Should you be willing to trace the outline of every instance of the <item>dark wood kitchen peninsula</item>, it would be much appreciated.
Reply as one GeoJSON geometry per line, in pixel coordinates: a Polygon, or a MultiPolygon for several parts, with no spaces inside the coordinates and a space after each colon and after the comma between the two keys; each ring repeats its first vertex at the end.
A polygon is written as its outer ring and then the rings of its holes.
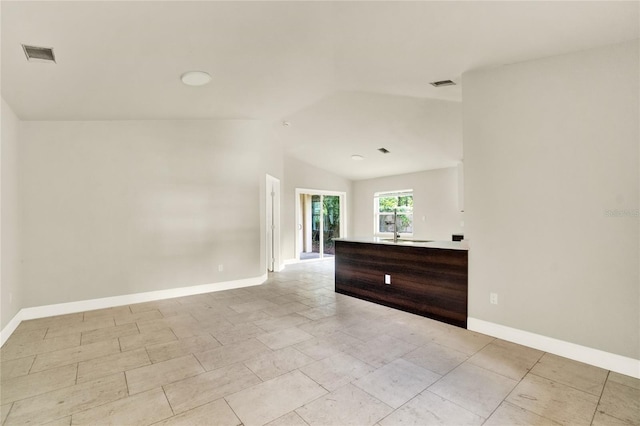
{"type": "Polygon", "coordinates": [[[335,291],[344,294],[427,317],[460,327],[467,328],[468,270],[468,249],[459,242],[436,241],[424,242],[401,240],[397,242],[375,238],[367,239],[339,239],[335,241],[335,291]]]}

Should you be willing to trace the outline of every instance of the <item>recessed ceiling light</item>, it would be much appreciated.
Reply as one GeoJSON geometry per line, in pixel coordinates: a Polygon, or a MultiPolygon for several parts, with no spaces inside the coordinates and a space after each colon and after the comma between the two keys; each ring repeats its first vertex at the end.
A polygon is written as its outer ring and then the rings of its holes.
{"type": "Polygon", "coordinates": [[[283,121],[282,124],[283,127],[290,127],[291,125],[292,124],[288,121],[283,121]]]}
{"type": "Polygon", "coordinates": [[[199,71],[191,71],[185,73],[181,75],[181,80],[185,85],[194,86],[201,86],[206,84],[211,81],[211,76],[207,72],[199,71]]]}
{"type": "Polygon", "coordinates": [[[364,157],[361,155],[355,154],[351,156],[351,159],[355,161],[360,161],[364,160],[364,157]]]}

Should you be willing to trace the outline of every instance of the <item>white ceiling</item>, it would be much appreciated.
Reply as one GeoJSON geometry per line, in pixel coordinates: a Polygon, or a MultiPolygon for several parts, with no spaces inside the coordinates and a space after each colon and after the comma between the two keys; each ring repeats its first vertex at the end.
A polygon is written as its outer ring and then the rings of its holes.
{"type": "Polygon", "coordinates": [[[437,102],[432,99],[461,101],[461,86],[435,89],[427,83],[448,78],[459,82],[464,70],[516,62],[635,39],[639,36],[639,5],[638,1],[501,2],[434,2],[186,2],[125,1],[119,2],[1,1],[2,95],[22,120],[201,119],[206,118],[246,118],[292,122],[289,128],[276,130],[290,155],[353,179],[357,179],[454,165],[462,156],[461,128],[457,128],[458,113],[450,102],[437,102]],[[55,47],[56,65],[27,62],[20,44],[55,47]],[[178,77],[187,70],[206,70],[214,76],[211,85],[197,88],[183,86],[178,77]],[[369,153],[383,145],[392,151],[383,162],[374,161],[369,153]],[[356,152],[366,156],[366,160],[356,166],[348,158],[356,152]]]}

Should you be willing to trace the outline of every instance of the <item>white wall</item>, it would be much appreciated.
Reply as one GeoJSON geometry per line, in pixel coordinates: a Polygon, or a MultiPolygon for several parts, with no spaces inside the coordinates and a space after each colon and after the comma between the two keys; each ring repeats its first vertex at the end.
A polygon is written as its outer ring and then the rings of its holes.
{"type": "Polygon", "coordinates": [[[475,318],[640,360],[639,208],[639,47],[637,42],[623,44],[467,73],[463,77],[463,102],[465,181],[465,234],[470,240],[469,316],[475,318]],[[499,305],[489,305],[489,292],[499,293],[499,305]],[[609,217],[611,210],[626,211],[621,217],[609,217]]]}
{"type": "Polygon", "coordinates": [[[414,239],[451,240],[452,234],[461,232],[462,213],[458,210],[457,173],[457,168],[439,169],[373,179],[362,180],[354,182],[354,225],[352,236],[361,237],[373,236],[374,230],[374,222],[373,199],[375,192],[390,191],[408,189],[414,189],[414,239]]]}
{"type": "Polygon", "coordinates": [[[282,177],[282,152],[271,140],[269,126],[253,121],[201,121],[43,122],[22,122],[20,138],[20,191],[23,204],[23,266],[21,271],[27,307],[212,283],[259,276],[266,272],[262,243],[265,173],[282,177]],[[218,264],[224,265],[224,272],[218,272],[218,264]]]}
{"type": "Polygon", "coordinates": [[[1,185],[0,200],[1,221],[0,226],[0,272],[0,330],[4,328],[22,307],[23,297],[23,287],[20,283],[19,268],[20,263],[19,250],[20,220],[18,196],[18,142],[19,120],[6,102],[2,99],[1,103],[0,160],[0,181],[1,185]]]}
{"type": "Polygon", "coordinates": [[[352,196],[352,181],[324,170],[315,167],[289,156],[284,156],[284,178],[282,194],[281,226],[282,230],[281,239],[282,259],[287,260],[295,259],[295,240],[297,233],[297,229],[295,209],[295,189],[299,188],[343,192],[347,192],[347,231],[351,236],[352,221],[353,215],[351,211],[353,204],[351,200],[352,196]]]}

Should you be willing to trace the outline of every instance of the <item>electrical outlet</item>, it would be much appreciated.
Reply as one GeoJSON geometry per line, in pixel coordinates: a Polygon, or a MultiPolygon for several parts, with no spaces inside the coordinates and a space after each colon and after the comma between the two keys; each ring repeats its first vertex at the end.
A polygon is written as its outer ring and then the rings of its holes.
{"type": "Polygon", "coordinates": [[[391,283],[391,276],[389,274],[385,274],[385,279],[384,277],[385,283],[385,284],[390,285],[391,283]]]}
{"type": "Polygon", "coordinates": [[[496,293],[490,293],[490,303],[493,304],[497,305],[498,303],[498,294],[496,293]]]}
{"type": "Polygon", "coordinates": [[[218,267],[218,272],[222,272],[224,271],[224,267],[223,264],[219,264],[218,267]]]}

